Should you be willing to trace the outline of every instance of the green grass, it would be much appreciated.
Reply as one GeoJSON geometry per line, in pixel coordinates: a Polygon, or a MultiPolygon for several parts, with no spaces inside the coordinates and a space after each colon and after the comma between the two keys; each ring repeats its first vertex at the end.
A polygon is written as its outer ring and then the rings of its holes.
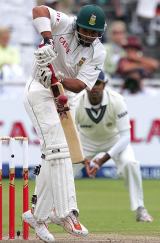
{"type": "MultiPolygon", "coordinates": [[[[135,212],[130,211],[130,207],[128,193],[124,186],[124,180],[116,180],[98,179],[94,180],[90,179],[85,179],[83,180],[76,180],[77,199],[80,211],[80,219],[82,223],[88,227],[89,231],[95,233],[116,233],[127,234],[154,235],[158,235],[160,231],[160,192],[159,194],[160,186],[160,181],[156,180],[143,180],[145,203],[147,208],[154,218],[154,223],[137,223],[135,220],[135,212]]],[[[22,200],[22,188],[23,180],[16,180],[16,230],[21,230],[21,222],[22,200]]],[[[8,231],[8,180],[3,180],[3,230],[6,234],[8,231]]],[[[34,181],[29,181],[30,191],[30,197],[34,190],[34,181]]],[[[57,226],[54,226],[53,232],[63,232],[61,228],[57,226]]],[[[51,226],[51,232],[53,227],[51,226]]]]}

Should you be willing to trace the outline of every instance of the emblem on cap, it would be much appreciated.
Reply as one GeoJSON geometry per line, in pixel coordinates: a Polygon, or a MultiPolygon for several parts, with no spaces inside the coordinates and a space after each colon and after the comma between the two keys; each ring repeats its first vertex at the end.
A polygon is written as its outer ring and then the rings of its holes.
{"type": "Polygon", "coordinates": [[[94,25],[96,24],[96,15],[92,14],[89,21],[89,24],[93,26],[94,25]]]}

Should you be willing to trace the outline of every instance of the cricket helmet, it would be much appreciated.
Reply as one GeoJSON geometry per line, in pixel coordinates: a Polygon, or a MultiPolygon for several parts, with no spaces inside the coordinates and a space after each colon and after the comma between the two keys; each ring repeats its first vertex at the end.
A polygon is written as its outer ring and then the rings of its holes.
{"type": "Polygon", "coordinates": [[[105,26],[105,14],[101,7],[100,7],[96,5],[86,5],[82,7],[81,8],[77,16],[76,24],[80,27],[86,29],[93,30],[99,32],[104,32],[105,26]]]}

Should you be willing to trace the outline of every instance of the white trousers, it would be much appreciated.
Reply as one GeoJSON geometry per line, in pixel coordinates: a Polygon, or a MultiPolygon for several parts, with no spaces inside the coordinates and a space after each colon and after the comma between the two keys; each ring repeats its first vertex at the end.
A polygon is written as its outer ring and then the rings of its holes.
{"type": "MultiPolygon", "coordinates": [[[[119,155],[114,158],[112,158],[114,161],[116,165],[118,174],[124,177],[125,181],[129,191],[130,204],[131,210],[135,210],[140,206],[144,206],[143,195],[142,180],[140,168],[140,165],[138,161],[136,161],[133,150],[130,144],[119,154],[119,155]]],[[[95,155],[95,152],[87,151],[84,147],[84,152],[85,156],[89,158],[94,158],[92,159],[99,157],[99,158],[103,156],[103,154],[102,153],[95,155]]]]}
{"type": "Polygon", "coordinates": [[[130,144],[129,144],[124,151],[119,154],[116,158],[113,158],[116,164],[118,174],[123,176],[124,178],[129,191],[130,202],[131,210],[135,210],[140,206],[144,206],[143,195],[142,179],[141,175],[140,166],[139,162],[135,159],[134,152],[130,144]]]}
{"type": "MultiPolygon", "coordinates": [[[[58,217],[63,218],[67,216],[70,211],[74,210],[78,211],[77,206],[73,172],[71,160],[69,156],[65,159],[63,155],[61,159],[58,155],[58,159],[54,154],[54,158],[49,160],[43,160],[40,174],[37,179],[36,187],[37,195],[37,203],[35,209],[35,216],[38,221],[45,221],[48,217],[52,209],[54,209],[58,217]]],[[[25,92],[25,98],[24,102],[26,110],[35,128],[40,141],[42,153],[46,154],[57,145],[57,149],[60,144],[65,144],[65,150],[67,146],[63,130],[61,126],[60,122],[54,103],[52,94],[50,90],[43,87],[39,82],[33,80],[27,84],[25,92]],[[47,150],[48,146],[50,150],[47,150]]]]}

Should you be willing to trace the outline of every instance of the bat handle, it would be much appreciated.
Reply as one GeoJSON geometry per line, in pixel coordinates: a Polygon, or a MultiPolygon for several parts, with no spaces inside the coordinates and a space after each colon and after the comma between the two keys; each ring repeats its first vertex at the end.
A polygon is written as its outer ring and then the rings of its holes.
{"type": "Polygon", "coordinates": [[[54,70],[52,64],[49,64],[48,67],[50,70],[52,74],[51,79],[51,84],[55,84],[58,83],[58,79],[56,78],[54,70]]]}

